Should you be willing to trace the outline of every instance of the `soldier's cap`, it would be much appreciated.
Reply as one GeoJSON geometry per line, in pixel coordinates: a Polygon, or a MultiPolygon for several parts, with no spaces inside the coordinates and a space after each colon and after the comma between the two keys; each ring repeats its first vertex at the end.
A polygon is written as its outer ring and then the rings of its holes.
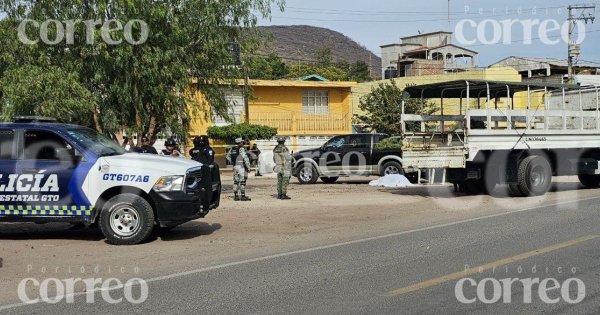
{"type": "Polygon", "coordinates": [[[243,141],[243,139],[241,138],[236,138],[235,141],[236,144],[242,143],[243,141]]]}
{"type": "Polygon", "coordinates": [[[280,142],[285,142],[286,140],[286,138],[284,137],[277,137],[277,142],[282,143],[280,142]]]}

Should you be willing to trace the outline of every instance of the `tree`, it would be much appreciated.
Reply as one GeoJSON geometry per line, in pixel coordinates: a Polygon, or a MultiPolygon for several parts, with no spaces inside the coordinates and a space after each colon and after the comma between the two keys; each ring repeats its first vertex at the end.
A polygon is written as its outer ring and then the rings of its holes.
{"type": "Polygon", "coordinates": [[[331,65],[327,67],[319,67],[315,65],[303,64],[299,65],[293,65],[289,68],[289,72],[287,77],[291,79],[296,79],[302,77],[315,74],[323,77],[331,81],[348,81],[348,72],[335,66],[331,65]]]}
{"type": "Polygon", "coordinates": [[[365,62],[361,60],[357,61],[349,67],[349,73],[348,75],[351,81],[364,82],[370,81],[374,80],[372,79],[369,67],[366,62],[365,62]]]}
{"type": "MultiPolygon", "coordinates": [[[[354,119],[356,123],[366,125],[370,130],[391,135],[400,135],[401,131],[401,126],[400,117],[402,113],[402,101],[405,100],[405,113],[410,114],[433,114],[437,109],[432,103],[425,103],[423,108],[418,100],[409,98],[407,94],[397,86],[396,82],[393,80],[388,83],[379,83],[377,87],[373,88],[370,93],[360,98],[359,108],[367,114],[361,115],[355,115],[354,119]]],[[[413,124],[407,125],[408,129],[418,128],[420,124],[413,124]]]]}
{"type": "Polygon", "coordinates": [[[34,66],[24,66],[6,71],[1,83],[3,94],[0,105],[3,120],[10,120],[13,115],[34,115],[54,117],[59,121],[87,125],[91,124],[90,114],[95,105],[95,100],[90,91],[80,84],[76,73],[68,73],[61,69],[56,67],[45,69],[34,66]]]}
{"type": "MultiPolygon", "coordinates": [[[[74,25],[75,34],[73,44],[64,40],[55,45],[48,45],[40,42],[34,45],[26,45],[16,41],[17,50],[29,55],[18,60],[11,67],[30,65],[48,69],[54,67],[76,76],[76,80],[93,95],[95,108],[88,113],[93,119],[93,125],[98,131],[117,136],[124,130],[137,135],[140,140],[143,133],[153,138],[161,131],[169,131],[182,137],[186,136],[190,120],[188,108],[191,94],[189,90],[192,81],[197,81],[197,85],[212,107],[212,113],[204,113],[208,117],[213,114],[227,116],[228,104],[223,94],[221,85],[240,77],[240,70],[230,67],[231,55],[227,45],[231,42],[237,42],[243,46],[251,41],[240,35],[243,30],[253,30],[259,16],[269,17],[273,3],[282,8],[283,0],[229,0],[217,1],[195,0],[167,0],[151,4],[141,0],[102,0],[91,2],[72,0],[38,1],[32,0],[3,0],[0,5],[7,14],[11,26],[12,42],[15,42],[17,22],[26,19],[41,21],[52,19],[60,21],[73,20],[115,20],[108,27],[117,28],[116,24],[125,25],[132,20],[142,20],[148,27],[147,41],[137,45],[128,43],[123,31],[108,32],[109,39],[123,42],[117,45],[107,44],[102,32],[102,24],[94,26],[90,35],[87,25],[81,22],[74,25]]],[[[143,23],[133,23],[131,40],[140,40],[144,38],[143,23]]],[[[39,30],[31,27],[27,30],[31,38],[39,37],[39,30]]],[[[51,24],[49,38],[56,38],[56,26],[51,24]]]]}
{"type": "Polygon", "coordinates": [[[260,55],[252,55],[244,61],[244,66],[246,69],[248,77],[252,79],[272,80],[276,80],[284,78],[288,75],[289,69],[285,63],[283,62],[281,58],[274,54],[266,56],[260,55]]]}
{"type": "Polygon", "coordinates": [[[321,61],[310,64],[305,63],[292,65],[289,68],[287,78],[294,79],[314,74],[319,75],[331,81],[354,81],[361,82],[372,81],[370,75],[369,66],[363,61],[357,61],[352,64],[344,60],[340,61],[335,64],[331,63],[330,54],[331,54],[330,50],[325,50],[325,52],[319,53],[321,61]]]}
{"type": "Polygon", "coordinates": [[[332,65],[333,64],[333,60],[332,49],[329,47],[325,47],[316,51],[315,56],[315,65],[318,67],[322,68],[326,68],[332,65]]]}

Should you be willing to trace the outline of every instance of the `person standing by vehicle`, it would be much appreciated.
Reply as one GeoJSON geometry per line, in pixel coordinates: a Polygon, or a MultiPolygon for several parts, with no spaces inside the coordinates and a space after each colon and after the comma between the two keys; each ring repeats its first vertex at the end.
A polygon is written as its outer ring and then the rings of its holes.
{"type": "Polygon", "coordinates": [[[229,163],[233,165],[233,176],[234,184],[233,188],[234,192],[234,201],[251,201],[251,199],[245,195],[246,183],[248,176],[248,172],[250,169],[250,163],[246,149],[244,146],[244,142],[242,138],[237,138],[234,142],[238,145],[231,148],[227,154],[226,158],[229,163]]]}
{"type": "Polygon", "coordinates": [[[278,137],[277,139],[278,145],[274,148],[273,153],[273,159],[276,165],[274,168],[275,173],[277,173],[277,187],[278,199],[283,200],[287,200],[291,199],[287,194],[287,187],[288,187],[291,175],[291,164],[292,158],[291,154],[289,150],[285,145],[286,137],[278,137]]]}
{"type": "Polygon", "coordinates": [[[148,137],[147,136],[143,136],[142,139],[142,146],[138,149],[137,150],[138,153],[153,154],[158,154],[157,150],[152,146],[148,137]]]}
{"type": "Polygon", "coordinates": [[[179,151],[178,144],[176,140],[172,138],[171,138],[167,140],[166,140],[164,146],[165,144],[165,150],[161,150],[161,155],[166,156],[181,158],[182,158],[186,157],[179,151]]]}
{"type": "Polygon", "coordinates": [[[195,137],[193,141],[195,147],[191,149],[189,153],[192,159],[196,161],[205,165],[212,165],[214,162],[214,154],[215,156],[214,150],[210,147],[209,142],[208,136],[204,135],[195,137]]]}
{"type": "Polygon", "coordinates": [[[252,167],[256,168],[255,175],[256,176],[261,176],[260,171],[259,159],[261,152],[256,143],[255,142],[250,150],[251,160],[252,167]]]}

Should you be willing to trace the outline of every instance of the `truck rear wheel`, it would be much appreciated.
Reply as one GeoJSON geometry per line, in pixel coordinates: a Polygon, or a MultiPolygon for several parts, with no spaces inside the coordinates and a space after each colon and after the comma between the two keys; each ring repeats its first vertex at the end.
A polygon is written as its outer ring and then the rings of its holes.
{"type": "Polygon", "coordinates": [[[552,182],[552,171],[548,160],[541,156],[533,155],[525,158],[519,162],[518,171],[518,185],[521,193],[526,196],[537,196],[545,194],[549,189],[552,182]]]}
{"type": "Polygon", "coordinates": [[[134,194],[122,194],[113,197],[105,204],[100,215],[99,223],[101,230],[108,242],[114,245],[131,245],[138,244],[146,240],[153,231],[155,218],[153,210],[150,204],[143,198],[134,194]]]}
{"type": "Polygon", "coordinates": [[[578,177],[581,184],[588,188],[597,188],[600,184],[600,175],[584,174],[579,174],[578,177]]]}

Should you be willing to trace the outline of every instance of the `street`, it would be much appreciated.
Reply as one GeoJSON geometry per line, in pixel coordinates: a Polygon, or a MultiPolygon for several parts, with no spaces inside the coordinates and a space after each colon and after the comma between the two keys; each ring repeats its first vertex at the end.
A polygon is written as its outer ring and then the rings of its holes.
{"type": "MultiPolygon", "coordinates": [[[[364,178],[352,178],[333,185],[291,186],[290,194],[294,199],[288,202],[272,200],[272,178],[251,179],[249,193],[254,200],[249,203],[234,203],[227,195],[220,208],[205,219],[186,224],[169,232],[160,232],[148,243],[131,247],[117,247],[106,244],[98,231],[88,229],[71,231],[68,225],[0,225],[0,255],[3,259],[0,310],[6,314],[145,313],[304,313],[309,314],[344,313],[596,313],[600,306],[600,279],[599,262],[600,228],[598,191],[582,189],[573,177],[561,177],[546,196],[515,199],[485,196],[452,196],[449,187],[416,187],[393,189],[370,187],[364,178]],[[90,278],[142,278],[147,282],[149,296],[142,304],[108,303],[101,299],[102,291],[95,292],[95,303],[86,303],[86,294],[76,293],[72,303],[21,305],[17,295],[19,282],[25,278],[90,278]],[[548,291],[548,296],[560,301],[546,304],[534,288],[530,303],[524,303],[525,287],[516,283],[509,292],[495,292],[493,281],[488,281],[483,297],[478,295],[473,284],[466,282],[462,294],[473,303],[461,303],[456,295],[457,281],[470,277],[476,285],[486,278],[501,279],[555,278],[560,285],[572,278],[580,279],[585,286],[583,301],[573,304],[568,303],[578,297],[577,284],[571,281],[566,297],[557,289],[548,291]],[[495,303],[483,303],[501,293],[505,296],[495,303]]],[[[123,287],[108,291],[115,299],[123,295],[123,287]]],[[[27,295],[34,299],[35,293],[30,290],[27,295]]]]}

